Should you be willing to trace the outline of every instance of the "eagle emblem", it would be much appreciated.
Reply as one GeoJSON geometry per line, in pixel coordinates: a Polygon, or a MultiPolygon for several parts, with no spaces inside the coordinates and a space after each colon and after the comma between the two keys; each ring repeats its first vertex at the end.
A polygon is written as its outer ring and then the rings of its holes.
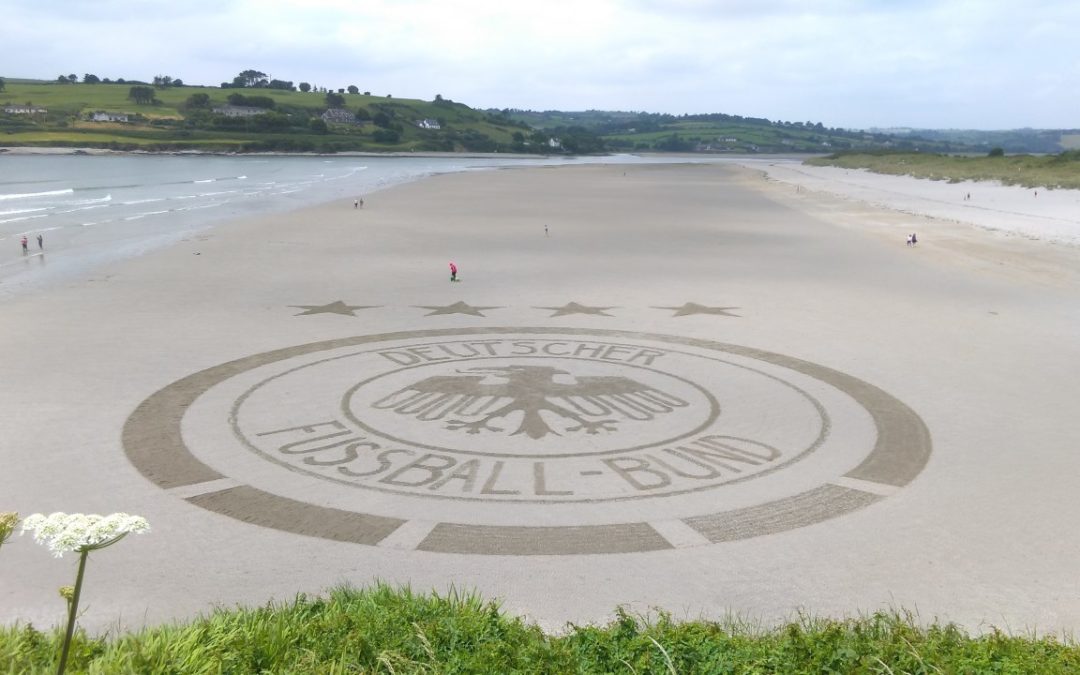
{"type": "Polygon", "coordinates": [[[545,366],[512,365],[503,367],[476,367],[458,371],[452,375],[431,376],[404,387],[373,403],[374,408],[414,417],[423,421],[445,421],[446,428],[476,434],[486,431],[503,432],[504,428],[492,423],[518,412],[522,415],[517,429],[509,434],[539,439],[549,434],[560,435],[547,421],[560,418],[568,420],[561,428],[564,433],[584,432],[590,434],[614,431],[620,420],[646,421],[689,405],[686,401],[642,382],[623,376],[572,376],[567,371],[545,366]],[[568,376],[557,382],[557,376],[568,376]],[[548,420],[540,413],[548,413],[548,420]]]}

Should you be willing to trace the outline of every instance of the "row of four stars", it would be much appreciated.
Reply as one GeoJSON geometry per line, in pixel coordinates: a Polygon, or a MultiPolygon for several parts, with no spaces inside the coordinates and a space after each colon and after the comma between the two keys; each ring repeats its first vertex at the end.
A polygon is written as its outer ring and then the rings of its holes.
{"type": "MultiPolygon", "coordinates": [[[[354,316],[357,310],[381,307],[377,306],[349,305],[340,300],[323,305],[291,305],[290,307],[305,310],[296,315],[301,316],[327,313],[354,316]]],[[[714,307],[686,301],[682,306],[653,306],[654,309],[671,310],[674,317],[701,314],[727,316],[739,316],[730,312],[738,307],[714,307]]],[[[430,310],[426,316],[460,314],[485,317],[484,311],[504,308],[496,306],[474,306],[462,301],[444,306],[413,306],[422,309],[430,310]]],[[[533,307],[554,312],[551,317],[579,314],[587,315],[612,316],[606,312],[618,307],[598,307],[583,305],[576,302],[569,302],[561,307],[533,307]]]]}

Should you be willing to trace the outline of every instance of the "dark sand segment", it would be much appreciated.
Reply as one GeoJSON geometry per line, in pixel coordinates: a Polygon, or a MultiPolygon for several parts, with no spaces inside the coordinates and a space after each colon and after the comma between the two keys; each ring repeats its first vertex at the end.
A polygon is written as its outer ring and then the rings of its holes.
{"type": "MultiPolygon", "coordinates": [[[[235,222],[177,247],[105,269],[82,282],[0,305],[0,388],[3,509],[139,513],[150,520],[154,532],[94,556],[82,624],[97,629],[191,616],[217,605],[254,604],[376,577],[421,588],[473,587],[552,629],[571,621],[603,621],[618,603],[638,612],[661,606],[683,616],[738,614],[771,622],[799,610],[834,615],[901,605],[983,630],[989,624],[1054,631],[1080,625],[1075,588],[1077,436],[1072,420],[1080,385],[1069,365],[1080,361],[1078,289],[1069,276],[1042,273],[1068,254],[949,226],[947,246],[931,235],[912,251],[891,234],[925,229],[927,220],[824,197],[791,196],[793,189],[726,167],[577,167],[443,176],[371,196],[361,213],[349,201],[253,222],[235,222]],[[235,400],[255,384],[227,376],[203,396],[146,401],[158,391],[226,364],[303,345],[389,333],[500,327],[568,331],[599,329],[631,335],[659,334],[761,350],[831,370],[887,393],[913,411],[934,446],[927,462],[866,463],[855,453],[832,465],[817,451],[786,469],[718,489],[663,498],[669,512],[658,513],[648,499],[585,504],[477,504],[344,486],[265,461],[253,452],[213,452],[239,443],[223,425],[235,400]],[[519,536],[527,518],[533,533],[572,527],[615,527],[604,546],[633,541],[654,550],[586,556],[558,550],[557,542],[519,536]],[[157,442],[183,443],[202,454],[179,466],[175,488],[156,483],[173,461],[157,442]],[[172,419],[147,435],[123,431],[129,417],[159,405],[172,419]],[[488,533],[509,534],[516,556],[444,552],[469,537],[494,553],[500,544],[488,533]],[[146,476],[130,462],[124,444],[133,445],[136,462],[159,462],[146,476]],[[457,262],[463,281],[448,282],[447,261],[457,262]],[[707,511],[694,494],[725,502],[707,511]],[[344,532],[359,544],[327,537],[344,532]]],[[[0,556],[0,621],[57,622],[54,588],[70,582],[72,566],[17,538],[0,556]]],[[[814,435],[818,418],[808,402],[801,417],[759,415],[777,389],[750,377],[740,424],[752,431],[814,435]]],[[[830,414],[837,448],[876,440],[874,416],[826,388],[812,392],[830,414]]],[[[299,399],[335,393],[316,382],[348,382],[349,369],[309,367],[308,379],[274,379],[299,399]]],[[[268,404],[240,410],[239,429],[261,433],[285,413],[268,404]]],[[[418,420],[400,428],[448,448],[455,434],[418,420]]],[[[635,373],[633,377],[689,401],[673,376],[635,373]]],[[[581,367],[576,376],[618,376],[617,365],[581,367]]],[[[641,427],[682,424],[673,412],[641,427]]],[[[404,386],[422,380],[392,373],[404,386]]],[[[732,371],[714,381],[741,382],[732,371]]]]}

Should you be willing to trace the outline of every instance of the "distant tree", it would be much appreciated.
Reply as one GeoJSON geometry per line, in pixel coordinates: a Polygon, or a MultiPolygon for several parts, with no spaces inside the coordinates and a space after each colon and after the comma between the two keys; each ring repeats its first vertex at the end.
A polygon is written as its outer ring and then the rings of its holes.
{"type": "Polygon", "coordinates": [[[344,88],[339,88],[338,91],[339,94],[344,94],[346,91],[346,89],[344,88]]]}
{"type": "Polygon", "coordinates": [[[271,79],[268,85],[268,88],[278,90],[293,91],[295,88],[292,81],[286,81],[275,79],[271,79]]]}
{"type": "Polygon", "coordinates": [[[134,86],[129,89],[128,98],[132,100],[137,104],[152,104],[155,100],[155,93],[153,88],[148,86],[134,86]]]}
{"type": "Polygon", "coordinates": [[[91,74],[84,74],[83,79],[83,83],[88,84],[97,84],[101,81],[99,77],[95,75],[91,74]]]}
{"type": "Polygon", "coordinates": [[[66,76],[65,75],[61,75],[57,77],[57,83],[64,84],[68,84],[70,83],[66,76]]]}
{"type": "Polygon", "coordinates": [[[1005,153],[1003,148],[999,147],[994,147],[989,151],[988,156],[991,157],[1002,157],[1005,153]]]}
{"type": "Polygon", "coordinates": [[[2,79],[4,78],[0,78],[0,91],[4,91],[6,88],[6,82],[2,79]]]}
{"type": "Polygon", "coordinates": [[[204,93],[197,93],[190,96],[186,99],[185,107],[191,109],[204,109],[210,107],[210,102],[209,95],[204,93]]]}
{"type": "Polygon", "coordinates": [[[153,86],[161,88],[166,88],[172,86],[173,78],[167,75],[158,75],[153,78],[153,86]]]}
{"type": "Polygon", "coordinates": [[[328,133],[328,126],[326,122],[320,118],[314,118],[310,120],[309,126],[312,131],[316,133],[328,133]]]}
{"type": "Polygon", "coordinates": [[[345,102],[344,96],[340,94],[332,92],[328,92],[325,96],[325,101],[327,106],[333,108],[344,106],[345,102]]]}
{"type": "Polygon", "coordinates": [[[118,84],[125,84],[126,82],[124,78],[117,78],[115,82],[118,84]]]}
{"type": "Polygon", "coordinates": [[[367,96],[371,96],[371,95],[370,91],[366,91],[362,93],[364,94],[362,95],[367,96]]]}
{"type": "Polygon", "coordinates": [[[232,93],[227,97],[227,101],[230,105],[241,106],[247,105],[247,97],[241,94],[237,93],[232,93]]]}
{"type": "Polygon", "coordinates": [[[248,96],[246,99],[246,105],[253,107],[261,108],[270,110],[275,108],[276,103],[273,98],[266,96],[248,96]]]}
{"type": "Polygon", "coordinates": [[[311,84],[306,82],[300,82],[299,87],[300,91],[306,93],[312,90],[311,84]]]}
{"type": "Polygon", "coordinates": [[[235,86],[250,88],[266,87],[268,83],[266,74],[256,70],[250,69],[241,72],[234,80],[235,86]]]}
{"type": "Polygon", "coordinates": [[[350,85],[348,88],[348,93],[353,94],[355,94],[354,95],[359,93],[359,91],[358,87],[354,85],[350,85]]]}
{"type": "Polygon", "coordinates": [[[359,107],[356,112],[356,119],[359,121],[369,121],[372,117],[370,112],[364,107],[359,107]]]}
{"type": "Polygon", "coordinates": [[[69,83],[73,84],[78,82],[78,76],[75,74],[69,74],[67,77],[69,83]]]}
{"type": "Polygon", "coordinates": [[[174,87],[184,87],[184,82],[179,78],[177,78],[173,80],[172,85],[174,87]]]}
{"type": "Polygon", "coordinates": [[[382,111],[378,111],[372,118],[372,120],[376,126],[383,128],[387,128],[391,126],[391,120],[388,114],[382,111]]]}

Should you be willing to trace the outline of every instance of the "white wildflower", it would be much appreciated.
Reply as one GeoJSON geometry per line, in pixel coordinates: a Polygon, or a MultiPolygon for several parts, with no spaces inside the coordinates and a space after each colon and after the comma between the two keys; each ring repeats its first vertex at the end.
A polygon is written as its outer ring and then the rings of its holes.
{"type": "Polygon", "coordinates": [[[34,514],[23,520],[22,533],[32,531],[37,542],[48,546],[58,558],[64,553],[87,551],[103,548],[114,543],[130,533],[143,533],[149,531],[149,525],[144,518],[123,513],[116,513],[106,516],[94,514],[67,514],[59,512],[46,516],[42,514],[34,514]]]}

